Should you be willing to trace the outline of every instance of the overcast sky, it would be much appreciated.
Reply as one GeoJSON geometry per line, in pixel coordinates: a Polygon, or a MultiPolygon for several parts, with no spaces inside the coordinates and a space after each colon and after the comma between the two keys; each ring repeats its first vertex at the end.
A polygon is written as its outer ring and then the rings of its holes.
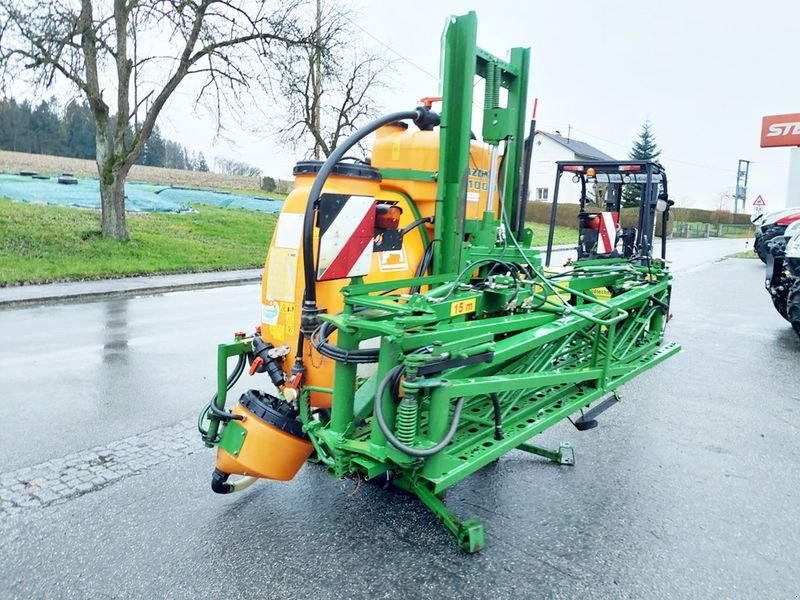
{"type": "MultiPolygon", "coordinates": [[[[671,196],[682,206],[718,208],[721,195],[733,192],[738,158],[752,160],[748,204],[761,193],[771,209],[785,204],[789,149],[759,149],[761,116],[800,111],[800,80],[797,76],[797,29],[800,23],[800,0],[727,1],[680,0],[641,2],[606,0],[513,2],[502,0],[487,2],[446,1],[422,3],[350,0],[367,46],[382,47],[397,61],[391,89],[380,95],[381,108],[387,112],[412,107],[421,96],[436,94],[441,31],[447,15],[475,10],[478,15],[478,44],[501,57],[512,45],[532,47],[532,74],[529,98],[539,97],[539,128],[566,133],[570,125],[573,138],[588,142],[617,158],[625,157],[645,118],[651,121],[671,181],[671,196]]],[[[215,138],[214,126],[199,126],[186,94],[176,97],[164,115],[162,129],[167,136],[211,157],[224,153],[263,167],[265,173],[288,178],[295,157],[279,147],[267,132],[234,132],[236,145],[215,138]]]]}

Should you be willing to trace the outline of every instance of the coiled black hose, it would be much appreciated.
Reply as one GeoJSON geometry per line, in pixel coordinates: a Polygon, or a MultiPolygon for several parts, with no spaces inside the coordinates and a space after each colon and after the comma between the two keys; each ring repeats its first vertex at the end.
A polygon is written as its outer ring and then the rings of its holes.
{"type": "Polygon", "coordinates": [[[382,400],[387,387],[392,382],[392,388],[396,385],[405,368],[404,365],[398,365],[389,371],[385,377],[381,380],[377,388],[373,411],[379,428],[391,445],[405,454],[413,457],[422,458],[429,457],[443,450],[452,440],[458,428],[460,416],[464,402],[464,398],[459,398],[455,406],[453,417],[450,427],[442,440],[434,446],[426,449],[417,449],[400,442],[389,429],[385,421],[382,411],[382,400]]]}

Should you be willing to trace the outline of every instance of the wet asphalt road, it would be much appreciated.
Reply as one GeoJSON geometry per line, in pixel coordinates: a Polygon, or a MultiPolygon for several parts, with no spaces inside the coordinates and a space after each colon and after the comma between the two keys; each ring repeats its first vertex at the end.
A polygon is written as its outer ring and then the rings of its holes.
{"type": "MultiPolygon", "coordinates": [[[[677,278],[668,337],[683,344],[684,352],[622,388],[623,405],[605,414],[598,429],[583,433],[561,424],[539,438],[544,446],[568,439],[576,446],[576,467],[560,467],[516,451],[450,490],[447,504],[462,517],[480,517],[486,526],[488,548],[476,556],[464,556],[432,515],[409,496],[330,478],[320,467],[307,466],[291,484],[259,483],[248,491],[228,497],[213,496],[207,488],[214,455],[208,450],[176,458],[65,503],[13,516],[0,522],[0,596],[74,598],[194,597],[214,592],[221,597],[338,598],[674,597],[795,598],[800,592],[800,490],[800,393],[797,386],[800,340],[773,310],[762,287],[762,264],[754,260],[709,260],[739,249],[700,241],[673,245],[677,278]]],[[[19,416],[0,432],[1,472],[172,423],[195,414],[213,380],[213,345],[257,316],[257,288],[250,286],[79,305],[0,312],[0,333],[26,342],[19,361],[2,344],[0,386],[19,416]]]]}
{"type": "MultiPolygon", "coordinates": [[[[253,331],[260,316],[258,284],[114,299],[103,301],[0,310],[0,389],[8,407],[31,412],[31,418],[17,421],[12,428],[0,428],[0,473],[31,465],[196,416],[198,408],[213,391],[215,379],[216,344],[231,340],[233,332],[240,330],[253,331]]],[[[708,242],[691,240],[671,243],[669,257],[677,277],[744,248],[743,240],[716,240],[708,242]]],[[[571,253],[561,252],[553,256],[563,262],[571,253]]],[[[246,376],[236,389],[247,389],[246,376]]]]}

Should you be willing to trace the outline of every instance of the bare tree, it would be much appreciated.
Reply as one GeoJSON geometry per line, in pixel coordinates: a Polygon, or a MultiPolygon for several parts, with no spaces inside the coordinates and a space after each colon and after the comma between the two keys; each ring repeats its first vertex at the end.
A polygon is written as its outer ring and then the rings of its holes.
{"type": "Polygon", "coordinates": [[[342,138],[348,135],[366,120],[377,115],[373,94],[376,90],[386,86],[386,74],[390,63],[384,54],[364,48],[362,36],[358,34],[353,15],[334,2],[323,5],[322,0],[313,0],[313,9],[304,12],[314,14],[314,19],[297,19],[294,24],[297,29],[294,37],[313,40],[308,44],[289,46],[285,52],[273,55],[276,68],[283,74],[279,84],[272,92],[278,105],[281,122],[276,125],[280,141],[294,149],[303,146],[312,157],[329,156],[342,138]]]}
{"type": "Polygon", "coordinates": [[[249,177],[260,177],[263,171],[258,167],[249,164],[245,162],[218,156],[214,159],[214,171],[225,174],[249,177]]]}
{"type": "Polygon", "coordinates": [[[43,89],[61,80],[76,88],[88,101],[96,126],[96,159],[100,182],[103,236],[124,240],[128,237],[125,218],[124,185],[130,169],[142,151],[167,101],[187,78],[196,80],[198,98],[205,98],[220,118],[223,105],[239,98],[257,72],[260,77],[267,71],[265,59],[277,44],[282,51],[299,42],[293,22],[294,3],[231,0],[0,0],[0,74],[5,85],[21,77],[43,89]]]}

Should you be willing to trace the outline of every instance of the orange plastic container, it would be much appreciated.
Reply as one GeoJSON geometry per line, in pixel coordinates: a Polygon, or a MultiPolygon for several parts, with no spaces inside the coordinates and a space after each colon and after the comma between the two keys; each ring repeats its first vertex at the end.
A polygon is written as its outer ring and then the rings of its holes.
{"type": "Polygon", "coordinates": [[[291,480],[297,473],[312,453],[313,447],[309,441],[281,429],[259,417],[238,402],[232,410],[233,414],[241,415],[245,418],[236,422],[245,432],[244,442],[235,457],[221,446],[218,446],[216,468],[224,473],[246,475],[282,481],[291,480]]]}

